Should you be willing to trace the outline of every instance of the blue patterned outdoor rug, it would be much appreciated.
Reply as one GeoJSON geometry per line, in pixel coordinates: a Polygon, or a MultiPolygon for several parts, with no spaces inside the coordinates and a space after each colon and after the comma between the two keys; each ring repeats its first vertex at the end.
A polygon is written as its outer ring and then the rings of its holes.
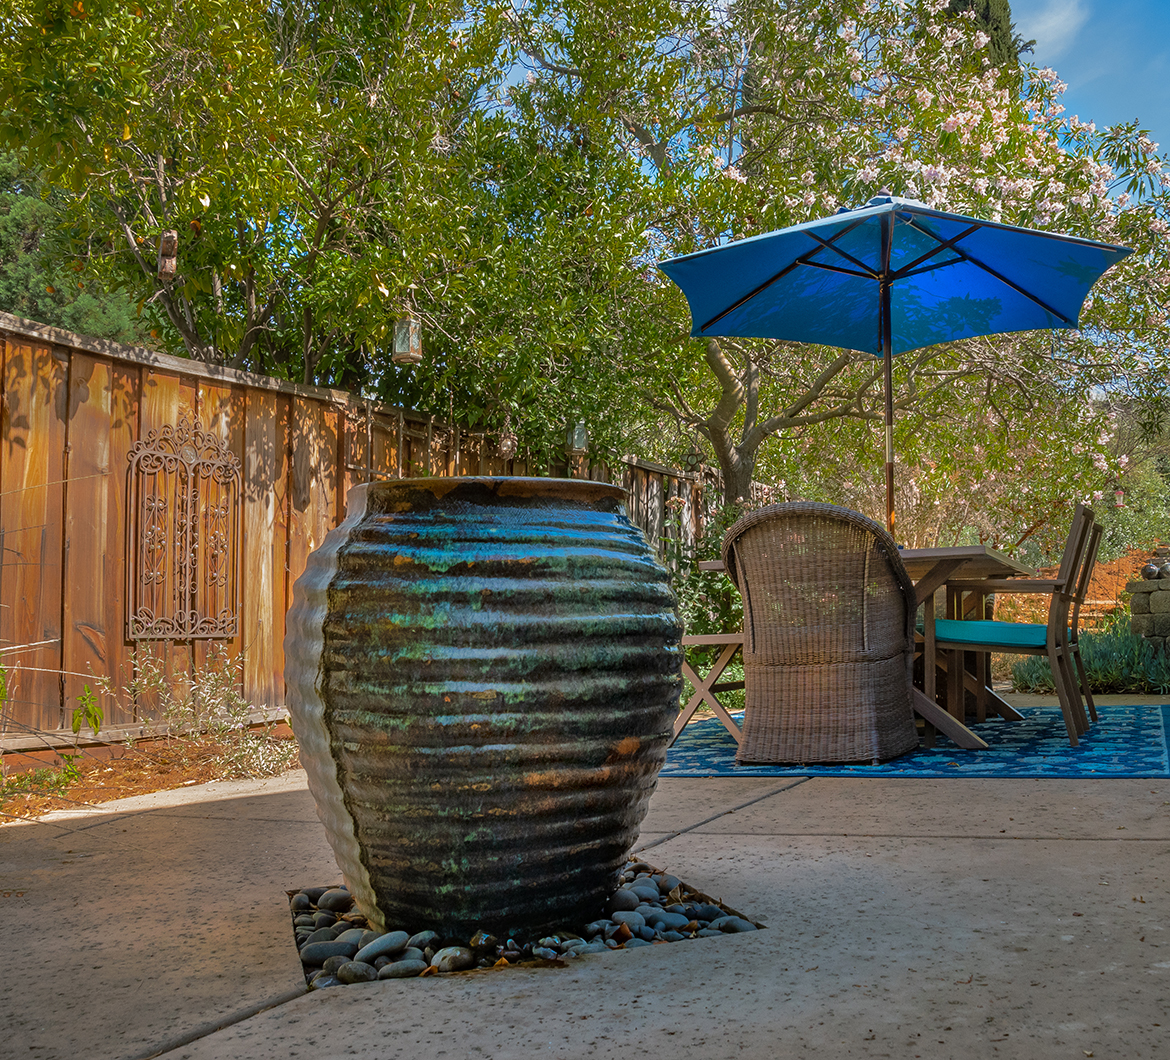
{"type": "Polygon", "coordinates": [[[1170,727],[1170,705],[1130,706],[1098,706],[1099,721],[1071,748],[1059,708],[1020,708],[1024,721],[1009,723],[996,718],[973,728],[990,745],[986,751],[962,751],[939,733],[934,749],[921,749],[881,765],[797,766],[735,765],[736,742],[716,718],[691,722],[670,750],[661,775],[667,777],[751,776],[994,777],[1109,777],[1158,778],[1170,776],[1166,734],[1170,727]]]}

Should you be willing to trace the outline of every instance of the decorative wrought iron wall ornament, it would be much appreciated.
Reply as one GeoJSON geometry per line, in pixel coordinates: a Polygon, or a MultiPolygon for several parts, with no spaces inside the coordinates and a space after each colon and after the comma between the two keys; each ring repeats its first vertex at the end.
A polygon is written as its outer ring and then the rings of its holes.
{"type": "Polygon", "coordinates": [[[179,640],[233,638],[239,629],[240,460],[215,436],[184,416],[176,426],[166,425],[150,433],[129,452],[128,617],[128,639],[179,640]]]}

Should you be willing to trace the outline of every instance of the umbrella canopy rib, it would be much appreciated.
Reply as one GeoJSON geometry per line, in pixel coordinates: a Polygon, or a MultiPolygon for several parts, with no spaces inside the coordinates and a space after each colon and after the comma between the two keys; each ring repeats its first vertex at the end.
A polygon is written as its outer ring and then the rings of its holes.
{"type": "MultiPolygon", "coordinates": [[[[799,258],[724,309],[718,314],[705,323],[700,330],[705,331],[712,326],[802,265],[807,263],[803,258],[799,258]]],[[[824,248],[819,246],[812,249],[805,257],[810,257],[821,252],[824,248]]]]}
{"type": "Polygon", "coordinates": [[[733,303],[702,325],[701,331],[705,331],[789,274],[803,264],[811,264],[811,259],[835,241],[852,231],[864,222],[864,217],[843,228],[827,241],[821,241],[821,245],[813,248],[733,303]]]}
{"type": "Polygon", "coordinates": [[[968,259],[961,257],[957,257],[944,261],[931,263],[918,268],[911,272],[906,272],[901,270],[896,274],[895,279],[906,279],[916,277],[934,271],[966,262],[968,259]]]}
{"type": "MultiPolygon", "coordinates": [[[[1023,287],[980,260],[965,252],[962,248],[952,245],[950,248],[965,261],[982,270],[1057,318],[1068,326],[1074,326],[1075,322],[1023,287]]],[[[930,237],[941,243],[937,235],[913,220],[907,223],[917,231],[930,237]]],[[[964,235],[977,231],[980,226],[973,226],[964,235]]],[[[949,242],[953,244],[955,240],[949,242]]]]}
{"type": "Polygon", "coordinates": [[[837,265],[831,265],[824,262],[808,261],[803,263],[810,267],[863,279],[879,281],[879,276],[871,270],[861,271],[847,268],[837,265]]]}
{"type": "Polygon", "coordinates": [[[1075,320],[1070,318],[1034,294],[978,259],[955,248],[965,260],[981,269],[1069,326],[1075,326],[1075,320]]]}
{"type": "Polygon", "coordinates": [[[895,278],[916,274],[912,271],[919,265],[938,255],[943,250],[950,249],[959,254],[955,244],[979,230],[980,226],[974,225],[949,240],[943,241],[937,235],[930,231],[910,222],[912,227],[936,240],[940,245],[921,255],[901,268],[894,274],[895,278]]]}
{"type": "MultiPolygon", "coordinates": [[[[869,278],[878,280],[880,275],[862,261],[846,252],[830,240],[826,240],[812,232],[807,232],[808,236],[822,244],[853,264],[859,269],[863,270],[861,274],[869,278]]],[[[849,273],[855,275],[858,273],[849,273]]]]}

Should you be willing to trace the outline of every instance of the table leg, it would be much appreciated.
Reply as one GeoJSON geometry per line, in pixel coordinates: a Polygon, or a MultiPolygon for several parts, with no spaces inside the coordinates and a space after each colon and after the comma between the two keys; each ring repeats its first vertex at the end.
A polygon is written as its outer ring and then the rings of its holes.
{"type": "Polygon", "coordinates": [[[682,674],[696,690],[676,719],[673,728],[671,746],[693,716],[700,705],[705,702],[738,744],[742,742],[742,734],[738,725],[714,695],[714,687],[718,679],[741,647],[743,643],[733,643],[723,647],[716,661],[705,677],[701,678],[685,659],[682,664],[682,674]]]}
{"type": "Polygon", "coordinates": [[[980,750],[987,749],[988,744],[959,721],[954,718],[935,703],[927,699],[918,689],[911,689],[912,709],[925,720],[932,723],[958,746],[965,749],[980,750]]]}

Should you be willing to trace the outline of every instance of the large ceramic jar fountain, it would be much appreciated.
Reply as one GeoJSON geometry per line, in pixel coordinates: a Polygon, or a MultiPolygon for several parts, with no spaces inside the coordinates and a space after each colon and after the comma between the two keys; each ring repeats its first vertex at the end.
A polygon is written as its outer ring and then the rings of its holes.
{"type": "Polygon", "coordinates": [[[624,490],[582,479],[436,478],[369,484],[351,490],[347,518],[311,556],[294,589],[285,646],[288,704],[313,796],[342,873],[362,912],[376,925],[429,927],[454,933],[478,926],[497,931],[535,929],[600,914],[635,839],[665,755],[680,692],[681,632],[667,575],[624,511],[624,490]]]}

